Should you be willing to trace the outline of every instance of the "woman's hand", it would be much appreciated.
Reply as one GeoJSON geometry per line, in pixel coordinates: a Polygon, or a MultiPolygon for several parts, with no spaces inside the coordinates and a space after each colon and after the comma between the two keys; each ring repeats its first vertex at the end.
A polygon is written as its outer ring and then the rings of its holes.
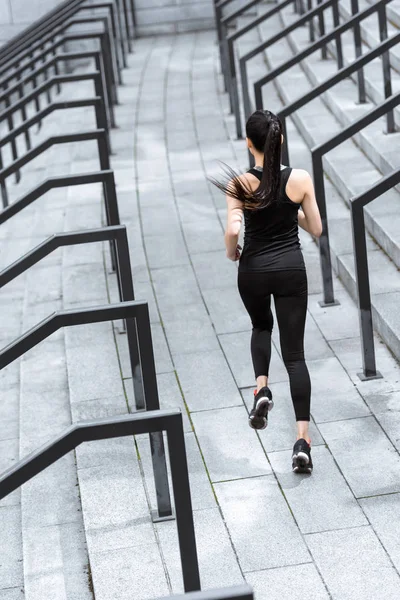
{"type": "Polygon", "coordinates": [[[228,254],[228,258],[233,261],[237,261],[240,259],[242,247],[238,244],[236,247],[235,255],[233,256],[229,256],[228,254]]]}

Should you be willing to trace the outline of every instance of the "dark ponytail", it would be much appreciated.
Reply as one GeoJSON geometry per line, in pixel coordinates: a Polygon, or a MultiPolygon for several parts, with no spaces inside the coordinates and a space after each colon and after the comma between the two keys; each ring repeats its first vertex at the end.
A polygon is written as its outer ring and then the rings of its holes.
{"type": "Polygon", "coordinates": [[[225,164],[224,169],[227,178],[222,182],[210,178],[210,181],[224,193],[229,195],[242,202],[247,209],[258,209],[263,208],[277,201],[279,197],[280,178],[281,145],[282,125],[280,119],[270,111],[258,110],[251,115],[246,124],[246,134],[257,151],[264,153],[264,162],[262,176],[259,187],[253,192],[247,182],[241,180],[239,174],[225,164]]]}

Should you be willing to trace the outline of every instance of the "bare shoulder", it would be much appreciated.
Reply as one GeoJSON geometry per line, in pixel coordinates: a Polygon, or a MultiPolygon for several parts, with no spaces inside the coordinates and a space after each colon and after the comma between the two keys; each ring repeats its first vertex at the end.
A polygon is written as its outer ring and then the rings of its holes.
{"type": "Polygon", "coordinates": [[[302,169],[297,169],[293,168],[291,172],[287,184],[286,188],[286,192],[289,198],[294,202],[301,203],[309,189],[312,184],[312,180],[310,174],[306,170],[302,169]]]}
{"type": "Polygon", "coordinates": [[[289,180],[295,182],[299,184],[307,184],[311,181],[311,177],[307,170],[293,168],[291,172],[289,180]]]}

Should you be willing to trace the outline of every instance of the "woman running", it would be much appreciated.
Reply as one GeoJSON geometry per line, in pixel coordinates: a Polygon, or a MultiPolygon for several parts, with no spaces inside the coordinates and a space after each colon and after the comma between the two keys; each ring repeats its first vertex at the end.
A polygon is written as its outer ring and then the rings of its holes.
{"type": "Polygon", "coordinates": [[[309,433],[311,385],[304,355],[304,335],[308,296],[306,271],[298,234],[298,225],[314,236],[319,237],[322,231],[322,225],[311,178],[307,171],[281,166],[282,125],[278,117],[269,111],[258,110],[249,117],[246,126],[247,145],[255,160],[255,166],[246,173],[238,176],[228,167],[229,179],[226,183],[212,181],[226,194],[228,211],[225,238],[227,257],[234,261],[239,260],[238,279],[239,293],[252,322],[251,353],[257,385],[254,395],[254,405],[249,416],[249,425],[255,429],[265,429],[268,423],[268,413],[273,407],[272,393],[268,386],[269,367],[271,356],[271,335],[273,327],[273,316],[271,310],[271,295],[273,295],[280,336],[281,354],[289,376],[291,394],[297,425],[297,440],[293,447],[292,464],[293,472],[312,473],[311,444],[309,433]],[[243,216],[245,227],[243,252],[238,243],[239,233],[243,216]]]}

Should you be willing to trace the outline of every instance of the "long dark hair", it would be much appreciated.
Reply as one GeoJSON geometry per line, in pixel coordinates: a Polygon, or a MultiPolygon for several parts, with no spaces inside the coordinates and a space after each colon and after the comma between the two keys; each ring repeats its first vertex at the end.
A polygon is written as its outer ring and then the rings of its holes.
{"type": "Polygon", "coordinates": [[[241,180],[239,174],[227,165],[223,165],[226,177],[223,182],[210,177],[211,182],[223,192],[237,199],[243,203],[245,208],[252,209],[258,209],[263,208],[277,201],[279,196],[280,178],[281,145],[282,125],[280,119],[274,114],[267,110],[256,110],[249,118],[246,124],[246,135],[251,141],[256,150],[264,153],[264,160],[262,176],[259,187],[253,191],[248,183],[241,180]]]}

